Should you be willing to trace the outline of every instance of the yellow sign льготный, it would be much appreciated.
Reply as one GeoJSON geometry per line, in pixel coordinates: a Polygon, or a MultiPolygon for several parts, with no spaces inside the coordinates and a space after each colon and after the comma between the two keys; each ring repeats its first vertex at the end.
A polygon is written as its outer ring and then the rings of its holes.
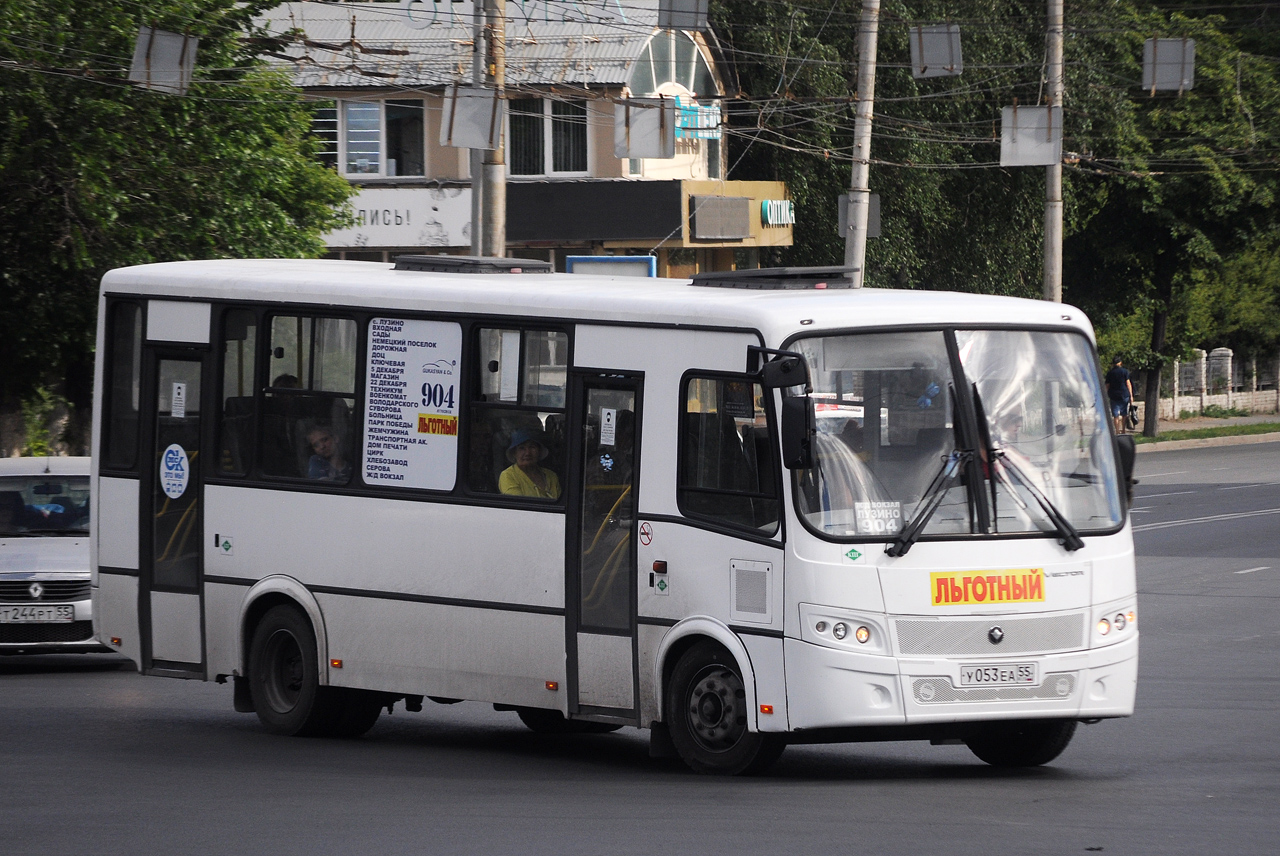
{"type": "Polygon", "coordinates": [[[419,413],[417,433],[426,434],[457,436],[457,416],[419,413]]]}
{"type": "Polygon", "coordinates": [[[1044,602],[1044,568],[1030,568],[996,571],[973,571],[935,572],[930,574],[931,601],[933,606],[952,605],[1019,603],[1044,602]]]}

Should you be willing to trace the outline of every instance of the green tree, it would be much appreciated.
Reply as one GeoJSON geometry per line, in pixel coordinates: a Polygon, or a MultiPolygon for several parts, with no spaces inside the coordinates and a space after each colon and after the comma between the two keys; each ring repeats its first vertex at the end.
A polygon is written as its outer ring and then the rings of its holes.
{"type": "Polygon", "coordinates": [[[1076,179],[1091,194],[1097,209],[1068,239],[1064,252],[1068,299],[1080,304],[1102,327],[1127,326],[1134,316],[1150,318],[1150,336],[1140,354],[1131,340],[1126,348],[1134,366],[1148,369],[1144,395],[1147,404],[1144,434],[1156,435],[1161,366],[1204,338],[1207,328],[1195,283],[1230,257],[1241,252],[1274,227],[1280,147],[1280,103],[1274,62],[1245,52],[1221,27],[1223,19],[1133,8],[1099,18],[1133,43],[1129,67],[1116,66],[1118,80],[1129,84],[1123,92],[1130,135],[1140,145],[1127,151],[1118,150],[1105,138],[1082,157],[1076,179]],[[1154,36],[1196,38],[1195,86],[1183,94],[1138,92],[1141,39],[1154,36]]]}
{"type": "MultiPolygon", "coordinates": [[[[1275,13],[1251,3],[1237,8],[1175,0],[1153,5],[1135,0],[1075,0],[1068,4],[1065,49],[1067,95],[1064,107],[1065,296],[1095,319],[1103,350],[1124,353],[1131,365],[1151,369],[1147,432],[1153,432],[1161,362],[1200,343],[1211,329],[1244,328],[1203,308],[1206,290],[1191,287],[1274,227],[1280,101],[1275,58],[1280,44],[1275,13]],[[1141,63],[1145,38],[1184,36],[1197,39],[1196,84],[1184,94],[1143,92],[1141,63]]],[[[998,167],[1000,111],[1006,105],[1044,103],[1046,10],[1042,0],[884,0],[881,8],[871,188],[880,194],[884,238],[869,244],[867,284],[1039,296],[1042,288],[1044,169],[998,167]],[[911,25],[946,21],[961,24],[964,75],[916,80],[907,67],[911,25]]],[[[712,19],[735,69],[741,94],[730,106],[733,178],[767,177],[787,181],[797,202],[796,245],[778,261],[839,263],[844,241],[836,232],[836,197],[848,186],[859,0],[839,0],[829,8],[770,2],[712,3],[712,19]]],[[[1221,299],[1244,300],[1243,290],[1216,291],[1221,299]]]]}
{"type": "Polygon", "coordinates": [[[349,185],[316,161],[307,108],[286,77],[266,70],[259,57],[272,43],[253,37],[252,16],[273,3],[262,0],[159,0],[145,5],[119,0],[6,0],[0,11],[0,291],[0,398],[29,397],[42,385],[58,384],[83,415],[89,411],[97,285],[103,272],[115,267],[164,260],[243,256],[315,256],[323,250],[321,235],[343,221],[349,185]],[[145,23],[200,38],[193,84],[185,97],[142,90],[126,81],[138,27],[145,23]]]}

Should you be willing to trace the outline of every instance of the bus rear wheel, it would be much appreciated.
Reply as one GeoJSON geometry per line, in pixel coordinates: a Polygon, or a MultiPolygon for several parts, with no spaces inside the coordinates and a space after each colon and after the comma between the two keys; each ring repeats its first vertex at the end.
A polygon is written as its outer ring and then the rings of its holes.
{"type": "Polygon", "coordinates": [[[995,723],[987,726],[980,732],[966,739],[966,744],[979,759],[993,766],[1010,768],[1039,766],[1050,762],[1060,755],[1071,741],[1077,726],[1076,720],[1029,720],[995,723]]]}
{"type": "Polygon", "coordinates": [[[690,768],[699,773],[733,775],[761,772],[779,758],[786,746],[782,736],[749,731],[745,686],[735,660],[722,645],[708,640],[696,644],[681,656],[672,673],[666,696],[666,719],[671,738],[680,757],[690,768]]]}
{"type": "Polygon", "coordinates": [[[325,687],[319,686],[316,638],[309,621],[298,609],[287,605],[279,605],[269,609],[255,629],[250,646],[249,678],[255,711],[263,725],[271,732],[288,736],[320,736],[332,733],[339,718],[340,707],[325,687]]]}

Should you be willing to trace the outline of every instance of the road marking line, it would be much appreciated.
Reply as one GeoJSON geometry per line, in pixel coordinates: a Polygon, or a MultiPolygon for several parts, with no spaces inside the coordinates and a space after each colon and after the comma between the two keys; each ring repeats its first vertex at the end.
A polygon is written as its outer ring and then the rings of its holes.
{"type": "Polygon", "coordinates": [[[1190,494],[1197,492],[1195,491],[1181,491],[1175,492],[1148,495],[1146,494],[1141,494],[1135,497],[1141,499],[1156,498],[1179,495],[1190,494]]]}
{"type": "Polygon", "coordinates": [[[1266,486],[1274,486],[1280,483],[1280,482],[1272,482],[1270,483],[1254,483],[1217,488],[1220,490],[1232,490],[1266,486]]]}
{"type": "Polygon", "coordinates": [[[1269,569],[1269,566],[1263,566],[1234,572],[1236,574],[1247,574],[1255,572],[1269,569]]]}
{"type": "Polygon", "coordinates": [[[1280,507],[1262,510],[1229,514],[1214,515],[1203,517],[1144,524],[1133,527],[1133,531],[1137,532],[1182,526],[1200,523],[1239,519],[1265,515],[1280,514],[1280,507]]]}
{"type": "Polygon", "coordinates": [[[1161,473],[1152,474],[1142,473],[1144,478],[1152,478],[1164,476],[1175,475],[1187,474],[1188,471],[1179,471],[1175,472],[1161,473]]]}

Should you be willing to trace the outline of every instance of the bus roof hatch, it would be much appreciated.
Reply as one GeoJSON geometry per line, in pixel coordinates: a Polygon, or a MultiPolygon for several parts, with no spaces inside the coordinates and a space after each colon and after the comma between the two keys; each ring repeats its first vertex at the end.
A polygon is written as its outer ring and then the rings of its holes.
{"type": "Polygon", "coordinates": [[[531,259],[507,258],[492,258],[469,256],[442,255],[400,255],[395,258],[395,270],[476,274],[481,273],[552,273],[553,269],[551,262],[531,259]]]}
{"type": "Polygon", "coordinates": [[[783,267],[777,268],[706,272],[692,275],[692,284],[698,286],[770,290],[846,289],[854,287],[849,275],[853,268],[843,267],[783,267]]]}

